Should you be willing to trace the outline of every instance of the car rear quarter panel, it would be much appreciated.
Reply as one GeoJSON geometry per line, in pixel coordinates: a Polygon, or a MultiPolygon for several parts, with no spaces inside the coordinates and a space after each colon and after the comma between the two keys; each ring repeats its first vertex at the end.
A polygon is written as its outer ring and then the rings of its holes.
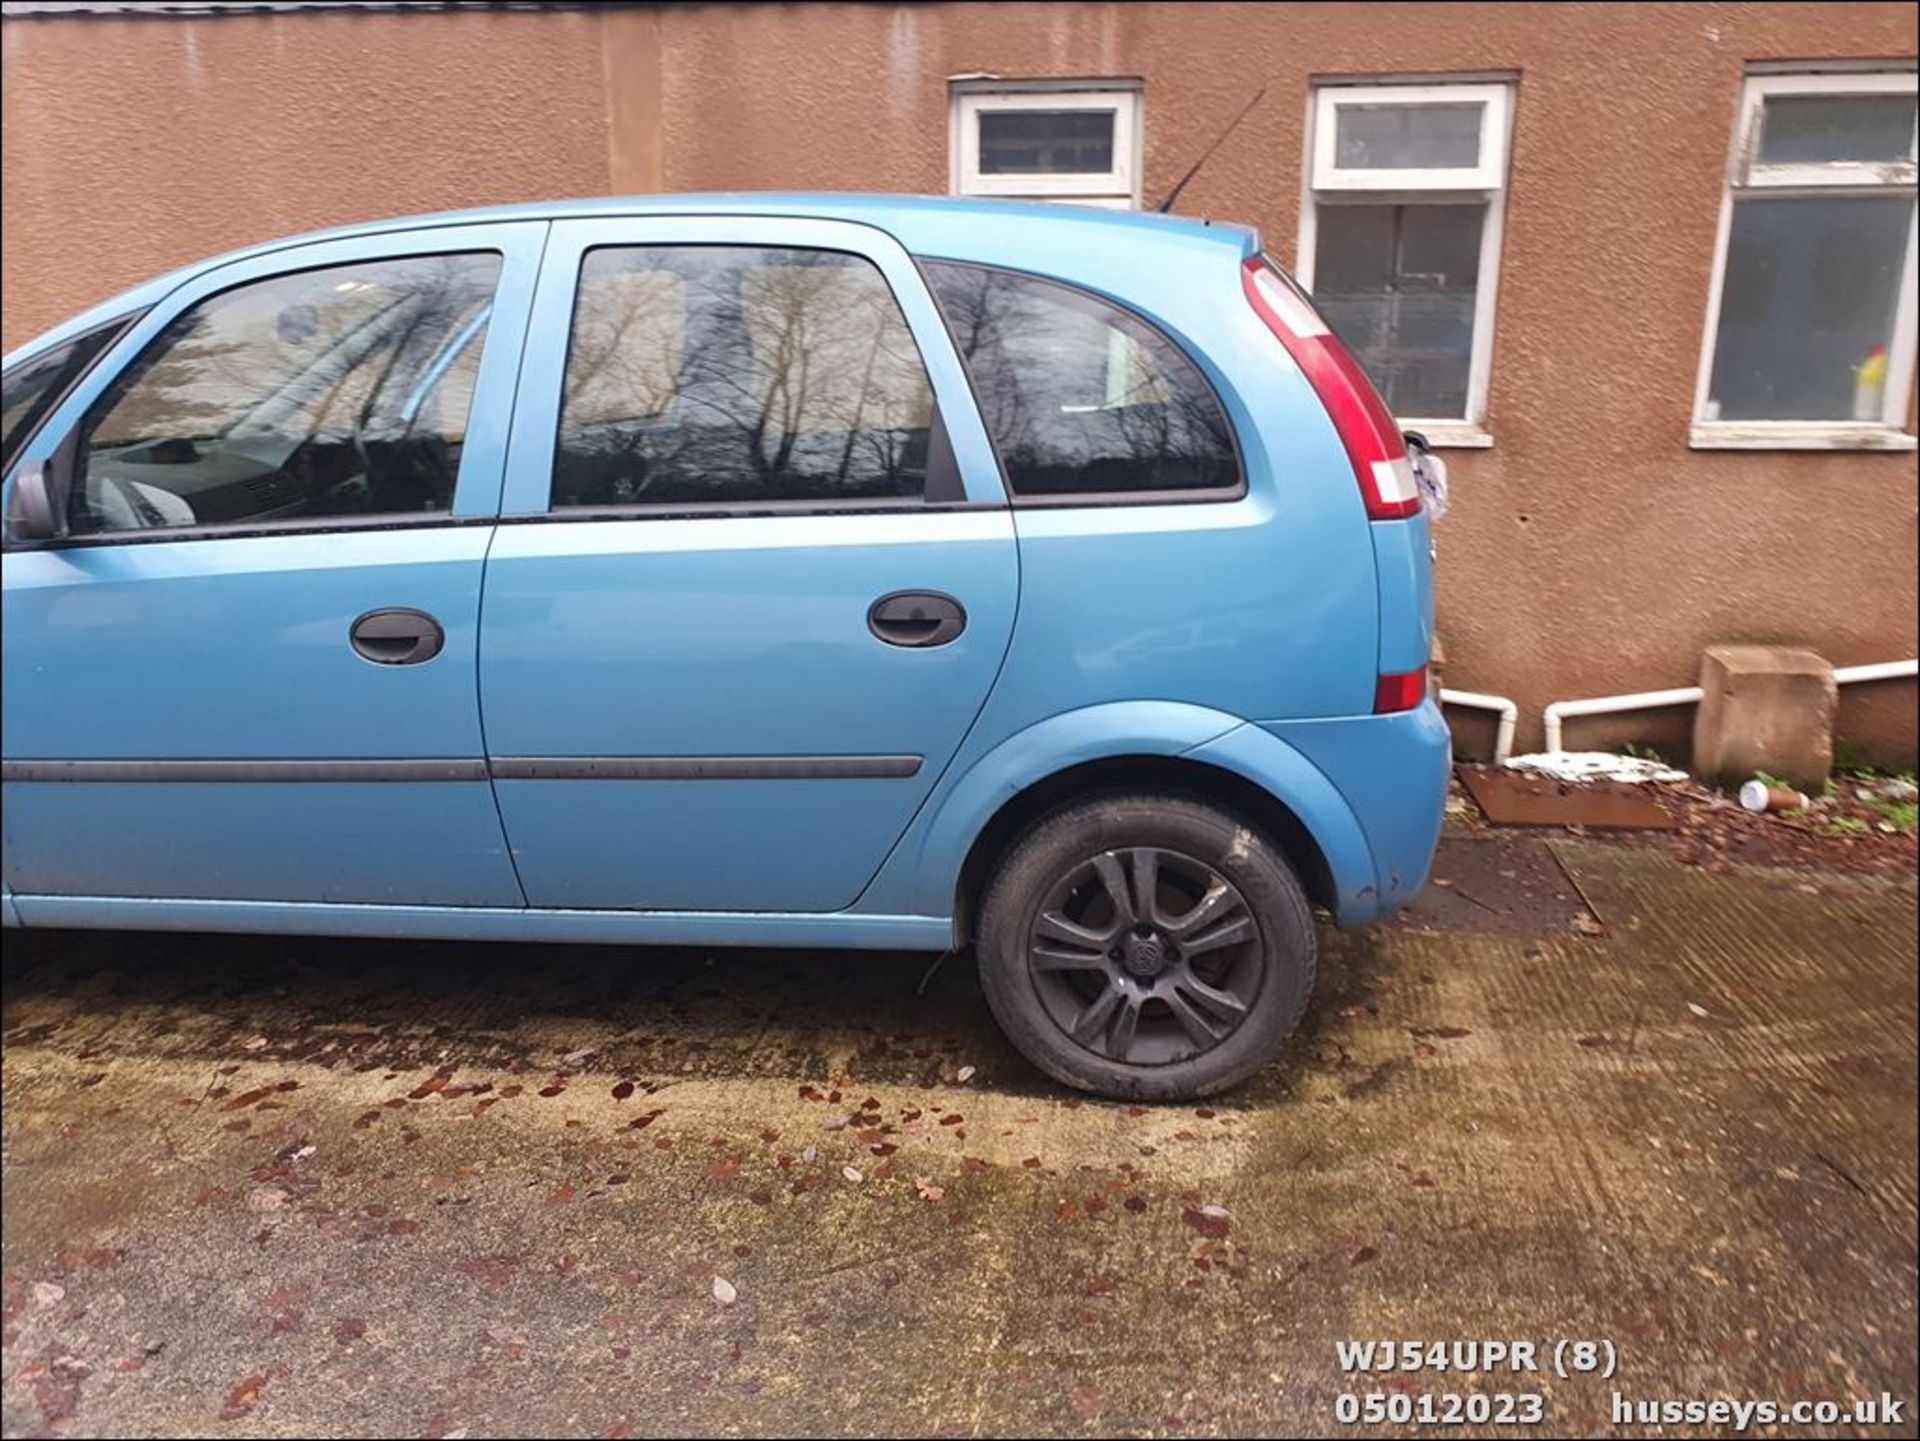
{"type": "Polygon", "coordinates": [[[1347,455],[1317,395],[1245,301],[1239,264],[1252,239],[1237,231],[1152,233],[1089,250],[1069,245],[1075,226],[1033,226],[1013,254],[982,246],[957,258],[1002,264],[1064,280],[1138,311],[1173,337],[1215,386],[1238,439],[1248,487],[1239,500],[1017,507],[1022,585],[1020,611],[1006,667],[980,726],[990,744],[1049,715],[1110,701],[1152,699],[1196,704],[1248,719],[1365,714],[1371,707],[1381,623],[1373,543],[1347,455]]]}
{"type": "MultiPolygon", "coordinates": [[[[1355,806],[1317,764],[1263,723],[1369,716],[1380,654],[1382,594],[1372,536],[1343,445],[1308,383],[1245,301],[1239,265],[1256,243],[1242,232],[1153,234],[1085,251],[1073,226],[1007,227],[996,237],[903,236],[923,254],[1025,270],[1077,285],[1138,311],[1174,338],[1214,384],[1238,438],[1248,486],[1239,499],[1016,507],[1022,594],[1013,639],[999,683],[946,777],[859,905],[864,909],[944,912],[966,847],[1002,803],[1026,786],[1075,763],[1114,756],[1191,754],[1259,782],[1297,814],[1326,853],[1346,924],[1370,920],[1379,908],[1380,871],[1355,806]]],[[[1402,605],[1419,586],[1414,561],[1407,559],[1387,598],[1402,605]]]]}

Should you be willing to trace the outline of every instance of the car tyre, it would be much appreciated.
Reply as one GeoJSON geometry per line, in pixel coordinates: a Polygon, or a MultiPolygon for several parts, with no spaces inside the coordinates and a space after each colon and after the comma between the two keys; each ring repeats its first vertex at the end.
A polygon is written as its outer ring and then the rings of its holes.
{"type": "Polygon", "coordinates": [[[1213,1094],[1243,1081],[1272,1060],[1298,1026],[1313,987],[1317,948],[1312,910],[1291,864],[1247,819],[1194,797],[1168,793],[1124,793],[1075,802],[1035,823],[1009,848],[986,888],[979,915],[977,952],[983,988],[994,1015],[1016,1048],[1045,1073],[1070,1086],[1123,1100],[1173,1101],[1213,1094]]]}

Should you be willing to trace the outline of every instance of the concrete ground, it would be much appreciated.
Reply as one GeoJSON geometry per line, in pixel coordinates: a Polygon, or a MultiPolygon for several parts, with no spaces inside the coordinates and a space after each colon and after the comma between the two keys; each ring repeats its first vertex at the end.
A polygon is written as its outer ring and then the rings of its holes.
{"type": "Polygon", "coordinates": [[[1548,1435],[1608,1429],[1610,1399],[1904,1399],[1909,1435],[1916,1394],[1916,915],[1911,884],[1686,869],[1656,851],[1503,835],[1452,841],[1417,914],[1371,935],[1328,935],[1320,989],[1304,1030],[1280,1064],[1211,1105],[1146,1110],[1079,1099],[1040,1081],[998,1038],[967,966],[919,957],[680,952],[108,934],[8,935],[5,1005],[4,1428],[7,1435],[1362,1434],[1410,1429],[1336,1425],[1340,1393],[1541,1392],[1548,1435]],[[1539,1342],[1542,1374],[1341,1376],[1334,1343],[1369,1338],[1539,1342]],[[1615,1379],[1554,1377],[1552,1341],[1612,1342],[1615,1379]]]}

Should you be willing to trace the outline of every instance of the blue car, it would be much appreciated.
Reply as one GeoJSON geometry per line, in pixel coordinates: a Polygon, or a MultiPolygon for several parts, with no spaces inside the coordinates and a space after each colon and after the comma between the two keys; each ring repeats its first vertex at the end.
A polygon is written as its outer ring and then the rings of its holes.
{"type": "Polygon", "coordinates": [[[506,208],[375,223],[270,243],[188,267],[96,307],[4,358],[4,914],[7,925],[715,945],[975,949],[988,1002],[1017,1048],[1058,1081],[1113,1096],[1173,1100],[1221,1090],[1270,1061],[1302,1017],[1316,968],[1315,906],[1346,927],[1388,915],[1424,883],[1442,817],[1449,739],[1427,687],[1432,609],[1429,530],[1401,434],[1352,358],[1247,228],[1163,216],[891,196],[686,196],[506,208]]]}

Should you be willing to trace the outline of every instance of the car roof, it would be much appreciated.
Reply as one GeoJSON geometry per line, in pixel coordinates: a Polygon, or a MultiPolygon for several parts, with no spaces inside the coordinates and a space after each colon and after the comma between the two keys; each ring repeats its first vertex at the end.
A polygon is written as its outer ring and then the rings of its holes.
{"type": "Polygon", "coordinates": [[[677,215],[782,216],[844,220],[885,230],[916,255],[1017,265],[1027,253],[1070,253],[1074,245],[1097,245],[1103,249],[1150,248],[1164,243],[1218,245],[1241,257],[1258,250],[1258,237],[1250,227],[1206,219],[1054,203],[892,193],[714,192],[602,197],[526,203],[395,217],[281,237],[196,261],[116,295],[23,344],[5,357],[4,366],[124,313],[152,305],[186,279],[215,267],[299,245],[414,230],[490,223],[677,215]]]}

